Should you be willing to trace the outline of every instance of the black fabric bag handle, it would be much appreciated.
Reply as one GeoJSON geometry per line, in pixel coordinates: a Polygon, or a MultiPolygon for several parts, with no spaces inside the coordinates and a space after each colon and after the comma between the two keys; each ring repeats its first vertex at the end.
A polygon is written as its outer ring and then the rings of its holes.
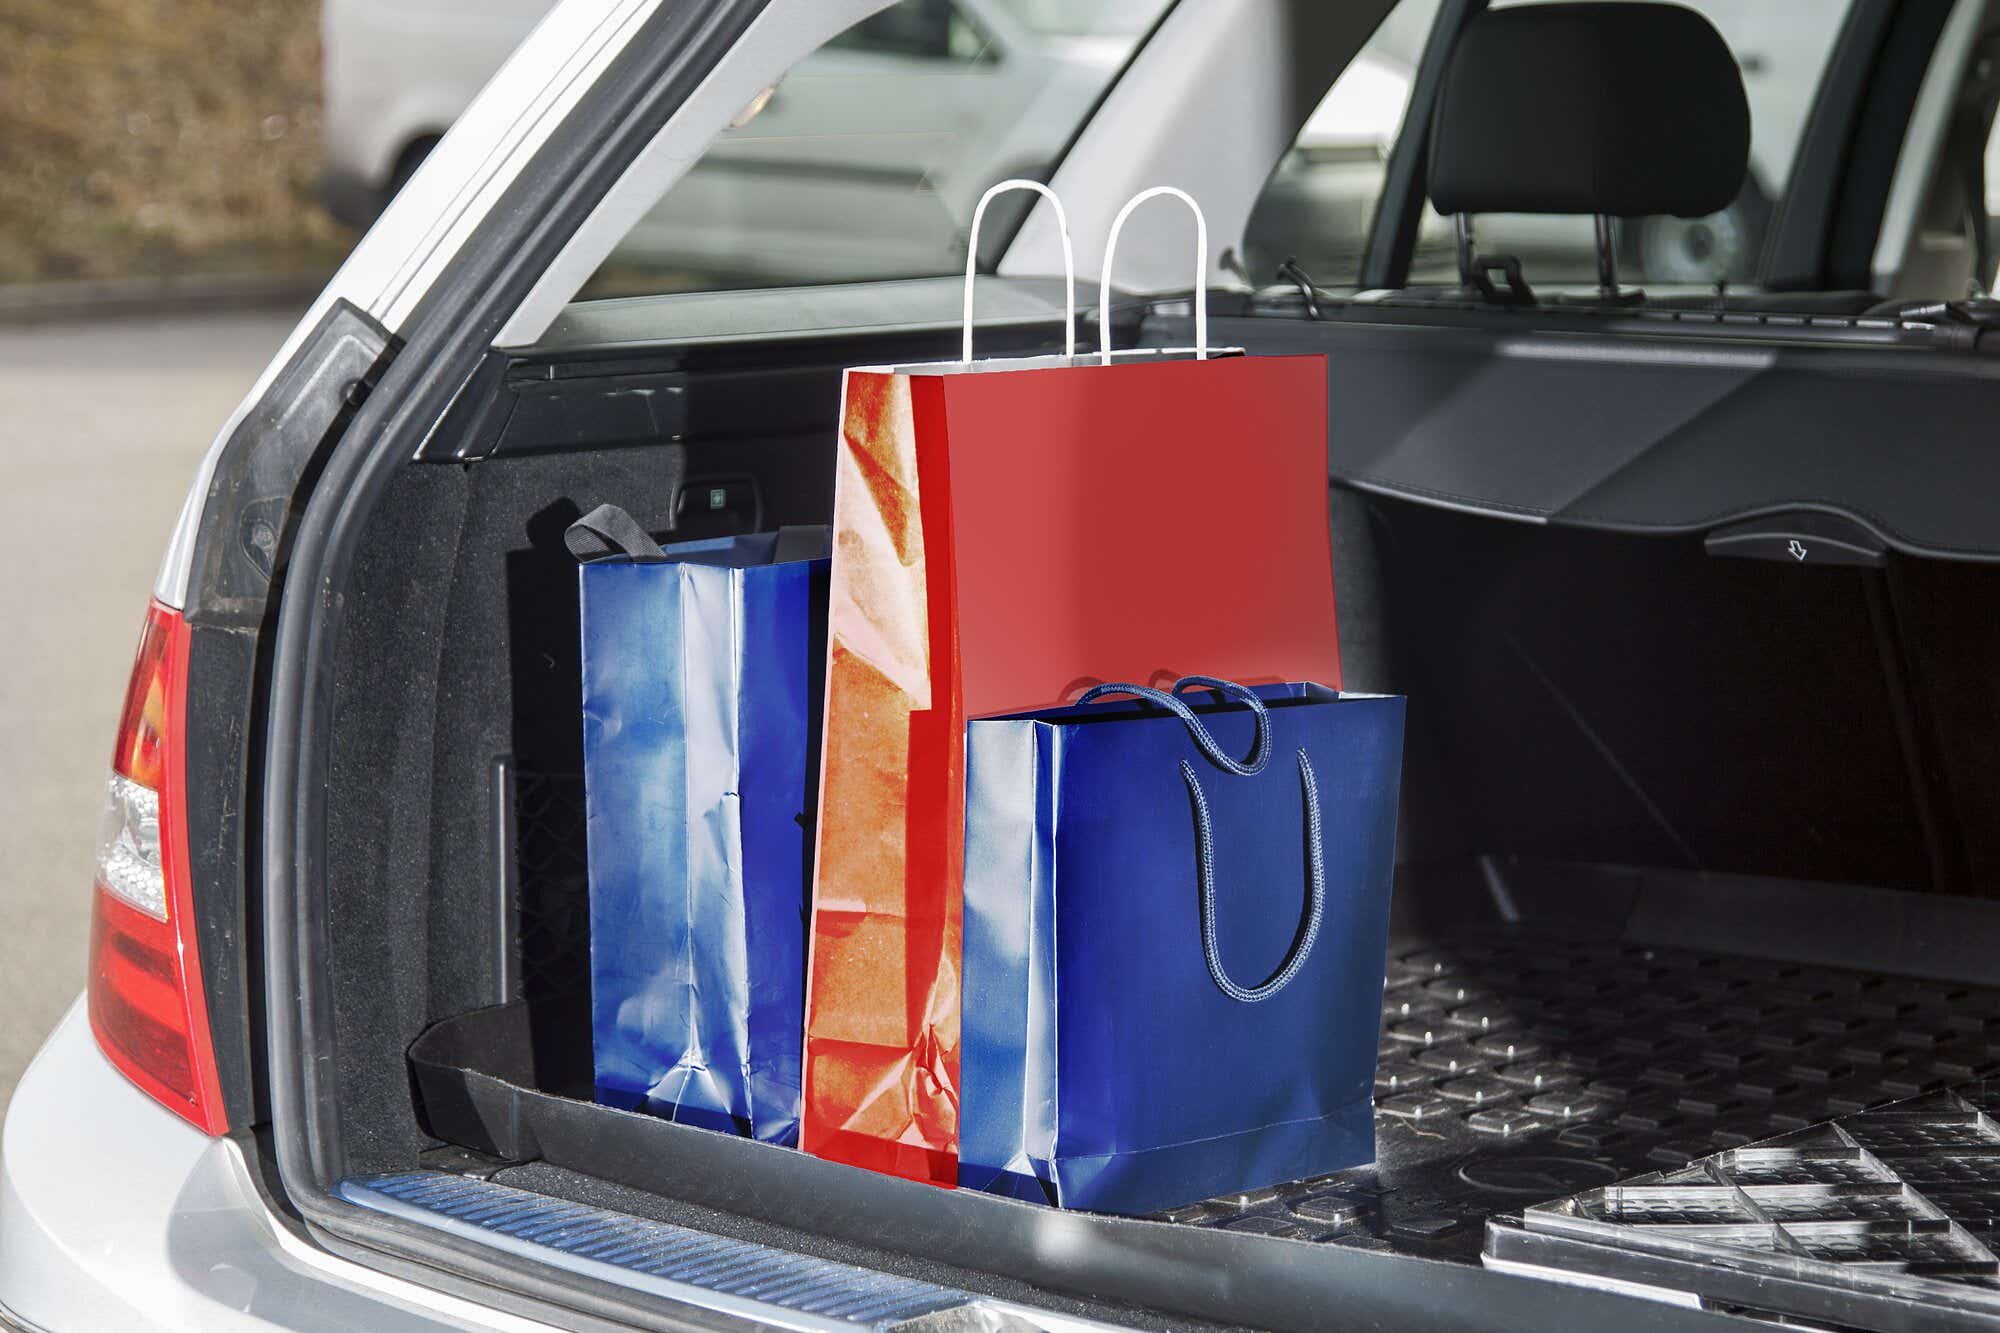
{"type": "Polygon", "coordinates": [[[569,525],[565,532],[565,546],[573,557],[583,563],[622,557],[637,561],[658,562],[666,559],[662,548],[628,512],[616,505],[601,504],[569,525]]]}
{"type": "MultiPolygon", "coordinates": [[[[581,564],[620,558],[647,563],[667,562],[664,550],[627,511],[613,504],[602,504],[573,522],[565,531],[565,547],[581,564]]],[[[778,528],[774,536],[771,564],[777,564],[828,557],[831,545],[831,528],[826,525],[797,525],[778,528]]]]}

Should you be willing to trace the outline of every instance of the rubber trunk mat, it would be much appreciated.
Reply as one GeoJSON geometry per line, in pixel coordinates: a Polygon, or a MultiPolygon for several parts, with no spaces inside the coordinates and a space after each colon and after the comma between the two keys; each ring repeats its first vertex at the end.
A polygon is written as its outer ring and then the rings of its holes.
{"type": "MultiPolygon", "coordinates": [[[[1487,1218],[1988,1075],[2000,1075],[2000,990],[1620,941],[1584,941],[1505,929],[1392,946],[1377,1083],[1377,1160],[1374,1166],[1177,1209],[1166,1219],[1200,1227],[1477,1262],[1487,1218]]],[[[449,1019],[411,1054],[435,1133],[511,1157],[535,1157],[533,1145],[487,1142],[491,1123],[514,1124],[510,1085],[589,1099],[588,1047],[571,1029],[588,1019],[543,1009],[538,1035],[473,1042],[484,1054],[428,1059],[421,1054],[464,1022],[449,1019]],[[470,1109],[483,1096],[495,1104],[484,1117],[470,1109]]],[[[542,911],[556,921],[578,914],[542,911]]]]}
{"type": "Polygon", "coordinates": [[[1658,1172],[1527,1209],[1520,1220],[1494,1224],[1487,1251],[1500,1264],[1691,1291],[1711,1301],[1873,1329],[1992,1328],[2000,1313],[2000,1126],[2000,1087],[1983,1082],[1924,1096],[1704,1159],[1676,1171],[1658,1172]]]}
{"type": "Polygon", "coordinates": [[[1377,1095],[1378,1161],[1373,1167],[1174,1211],[1172,1221],[1470,1261],[1478,1257],[1487,1218],[1873,1108],[2000,1071],[2000,990],[1623,942],[1578,942],[1503,932],[1391,949],[1377,1095]]]}
{"type": "MultiPolygon", "coordinates": [[[[1475,1262],[1486,1218],[2000,1070],[1988,1033],[2000,1041],[2000,991],[1825,967],[1520,928],[1491,927],[1448,938],[1405,938],[1393,945],[1385,988],[1375,1166],[1175,1210],[1170,1219],[1200,1226],[1475,1262]]],[[[588,921],[580,776],[524,773],[518,777],[519,904],[524,993],[530,998],[588,993],[588,921]]],[[[1590,883],[1587,900],[1615,897],[1604,882],[1590,883]]],[[[575,1050],[575,1039],[559,1036],[538,1046],[575,1050]]],[[[588,1069],[578,1069],[576,1094],[588,1099],[588,1069]]],[[[1510,870],[1525,886],[1536,872],[1517,865],[1510,870]]],[[[1564,898],[1559,915],[1578,915],[1578,901],[1564,898]]],[[[1884,917],[1880,903],[1854,911],[1884,917]]]]}

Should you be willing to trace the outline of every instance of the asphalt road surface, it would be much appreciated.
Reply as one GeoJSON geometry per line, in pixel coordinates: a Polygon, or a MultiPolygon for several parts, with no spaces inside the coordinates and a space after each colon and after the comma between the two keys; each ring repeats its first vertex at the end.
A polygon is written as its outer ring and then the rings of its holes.
{"type": "Polygon", "coordinates": [[[3,1111],[21,1071],[83,984],[96,828],[118,713],[140,623],[157,568],[194,470],[210,441],[292,326],[290,313],[261,313],[0,325],[0,704],[0,793],[6,808],[8,846],[0,864],[0,1105],[3,1111]]]}

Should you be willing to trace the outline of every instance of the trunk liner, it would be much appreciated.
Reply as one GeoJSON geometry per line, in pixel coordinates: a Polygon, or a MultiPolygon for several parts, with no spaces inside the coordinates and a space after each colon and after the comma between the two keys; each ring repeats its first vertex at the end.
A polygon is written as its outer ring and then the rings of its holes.
{"type": "MultiPolygon", "coordinates": [[[[1233,1305],[1196,1297],[1179,1308],[1241,1318],[1246,1292],[1274,1254],[1268,1281],[1293,1284],[1269,1311],[1340,1280],[1335,1256],[1373,1250],[1470,1265],[1478,1262],[1486,1219],[1979,1077],[2000,1068],[2000,991],[1963,984],[1621,941],[1566,939],[1523,928],[1497,928],[1433,940],[1403,940],[1391,949],[1378,1092],[1378,1159],[1375,1166],[1176,1210],[1150,1223],[1092,1217],[1093,1229],[1176,1262],[1236,1265],[1233,1305]],[[1298,1253],[1324,1255],[1323,1272],[1301,1283],[1298,1253]],[[1315,1245],[1262,1245],[1269,1237],[1315,1245]]],[[[516,1161],[536,1160],[703,1204],[1090,1294],[1150,1303],[1151,1289],[1121,1293],[1078,1247],[1074,1274],[1049,1273],[1049,1236],[1074,1234],[1083,1217],[991,1197],[918,1187],[753,1143],[589,1104],[588,1017],[574,998],[478,1010],[435,1025],[410,1050],[430,1130],[454,1143],[516,1161]]]]}
{"type": "Polygon", "coordinates": [[[1485,1217],[1950,1085],[2000,1069],[2000,992],[1943,982],[1639,944],[1489,933],[1396,952],[1388,974],[1377,1100],[1378,1162],[1371,1170],[1342,1174],[1339,1205],[1326,1194],[1287,1189],[1266,1200],[1233,1200],[1182,1211],[1177,1217],[1198,1223],[1472,1259],[1485,1217]]]}

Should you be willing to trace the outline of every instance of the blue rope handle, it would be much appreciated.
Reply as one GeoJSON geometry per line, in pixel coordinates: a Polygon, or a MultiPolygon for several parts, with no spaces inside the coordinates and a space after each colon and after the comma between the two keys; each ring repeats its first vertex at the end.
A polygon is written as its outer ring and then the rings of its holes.
{"type": "MultiPolygon", "coordinates": [[[[1251,1004],[1275,996],[1298,975],[1315,944],[1325,915],[1323,836],[1316,776],[1304,748],[1296,752],[1305,807],[1309,868],[1306,926],[1273,976],[1255,987],[1244,987],[1229,975],[1222,961],[1217,936],[1213,829],[1207,802],[1193,765],[1183,758],[1180,766],[1195,813],[1202,943],[1205,963],[1216,986],[1232,1000],[1251,1004]]],[[[1239,776],[1252,776],[1265,768],[1271,748],[1269,713],[1260,699],[1244,686],[1210,677],[1190,676],[1177,681],[1171,693],[1132,684],[1104,684],[1093,687],[1077,700],[1080,705],[1112,693],[1131,694],[1167,709],[1183,721],[1202,753],[1219,767],[1239,776]],[[1248,703],[1256,718],[1258,733],[1249,759],[1240,762],[1225,754],[1196,714],[1178,696],[1188,686],[1204,686],[1248,703]]]]}
{"type": "Polygon", "coordinates": [[[1165,709],[1182,721],[1205,756],[1217,765],[1238,776],[1253,776],[1262,771],[1268,761],[1271,746],[1269,714],[1263,702],[1253,691],[1239,684],[1207,676],[1186,676],[1177,681],[1171,692],[1134,684],[1109,683],[1093,686],[1077,699],[1077,705],[1087,704],[1107,694],[1131,694],[1165,709]],[[1247,704],[1256,718],[1256,738],[1250,755],[1244,761],[1237,761],[1226,754],[1199,718],[1178,695],[1191,686],[1203,686],[1247,704]]]}

